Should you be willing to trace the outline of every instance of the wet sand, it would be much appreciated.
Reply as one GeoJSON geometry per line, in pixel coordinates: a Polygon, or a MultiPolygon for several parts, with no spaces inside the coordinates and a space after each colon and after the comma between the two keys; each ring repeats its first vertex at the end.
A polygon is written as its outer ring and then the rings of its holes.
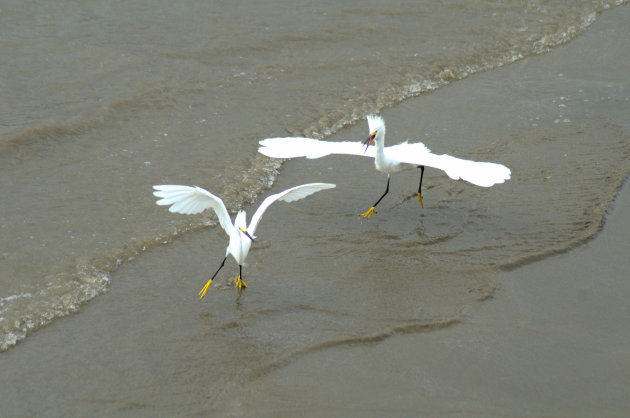
{"type": "Polygon", "coordinates": [[[566,254],[549,258],[498,276],[498,289],[493,298],[478,305],[461,318],[460,322],[442,330],[411,335],[397,335],[372,345],[336,347],[313,353],[249,385],[243,399],[232,398],[227,407],[228,414],[251,416],[419,416],[624,416],[630,409],[628,395],[630,388],[630,333],[628,328],[630,288],[628,277],[630,241],[630,182],[626,182],[602,232],[592,241],[566,254]]]}
{"type": "MultiPolygon", "coordinates": [[[[465,311],[456,322],[442,329],[416,333],[396,332],[375,342],[342,345],[315,350],[273,370],[245,386],[240,395],[224,399],[217,408],[224,416],[416,416],[420,415],[489,416],[624,416],[630,411],[630,331],[628,327],[630,288],[628,273],[630,268],[630,182],[626,181],[607,217],[602,231],[592,239],[563,254],[552,256],[497,274],[495,291],[491,297],[465,311]]],[[[612,86],[628,91],[630,79],[619,70],[628,66],[628,47],[612,39],[626,33],[630,10],[626,7],[615,16],[605,14],[585,35],[545,56],[532,58],[501,70],[498,78],[516,84],[534,82],[539,85],[551,85],[557,76],[569,78],[576,89],[597,89],[603,98],[612,86]]],[[[440,90],[429,101],[454,100],[456,94],[471,94],[471,104],[483,106],[484,101],[474,99],[480,85],[493,84],[496,75],[482,74],[455,86],[440,90]]],[[[610,120],[623,126],[628,145],[628,102],[609,103],[606,113],[610,120]]],[[[413,111],[427,113],[411,100],[393,109],[391,118],[413,120],[413,111]]],[[[491,122],[496,115],[488,115],[478,123],[491,122]]],[[[497,84],[497,97],[506,91],[497,84]]],[[[594,116],[585,112],[585,119],[594,116]]]]}
{"type": "MultiPolygon", "coordinates": [[[[320,160],[308,164],[298,161],[287,162],[272,192],[314,178],[341,183],[334,193],[310,200],[307,207],[274,207],[276,219],[285,219],[287,229],[261,225],[261,238],[249,259],[253,274],[243,299],[234,301],[233,288],[217,286],[202,304],[194,293],[203,282],[200,271],[214,270],[216,260],[207,254],[223,254],[226,239],[218,228],[187,234],[168,245],[155,247],[123,266],[112,277],[111,291],[86,305],[81,313],[54,322],[0,357],[0,374],[12,383],[1,387],[2,411],[8,415],[199,415],[287,416],[460,414],[471,415],[586,414],[603,411],[613,415],[624,411],[629,333],[623,326],[627,315],[627,232],[621,231],[630,214],[614,212],[608,226],[595,240],[564,255],[551,258],[493,277],[480,279],[478,293],[460,289],[466,310],[445,329],[388,337],[378,343],[341,345],[303,355],[256,374],[257,360],[264,364],[276,356],[275,346],[302,348],[315,328],[332,341],[356,330],[351,314],[342,325],[344,306],[358,303],[388,309],[394,319],[402,305],[449,318],[439,310],[441,297],[446,301],[458,298],[438,292],[460,288],[435,280],[427,294],[388,299],[394,285],[403,284],[365,260],[364,254],[345,254],[343,270],[330,263],[336,247],[320,248],[332,231],[320,226],[330,217],[344,215],[341,223],[348,229],[336,231],[357,241],[371,237],[393,242],[423,216],[447,216],[455,200],[442,186],[449,182],[433,174],[425,196],[425,211],[419,216],[400,195],[417,185],[415,175],[397,181],[392,199],[370,223],[359,223],[349,209],[364,209],[365,197],[375,193],[370,181],[382,180],[367,161],[353,179],[339,178],[341,171],[327,170],[342,161],[320,160]],[[371,287],[371,300],[347,299],[346,294],[368,274],[383,274],[378,291],[371,287]],[[321,284],[333,285],[338,295],[325,302],[336,308],[304,315],[304,306],[322,307],[317,301],[321,284]],[[285,252],[299,227],[308,238],[303,248],[295,248],[298,258],[285,252]],[[498,287],[490,299],[476,303],[487,294],[495,279],[498,287]],[[288,286],[285,281],[300,273],[300,286],[288,286]],[[339,277],[329,276],[331,271],[344,271],[339,277]],[[277,341],[288,333],[292,341],[277,341]]],[[[609,99],[611,88],[627,88],[628,42],[609,43],[609,39],[627,39],[628,7],[601,18],[585,35],[549,54],[471,78],[384,111],[389,134],[408,133],[421,123],[428,132],[447,129],[455,139],[470,130],[500,139],[509,131],[511,102],[536,110],[542,101],[558,95],[553,89],[557,83],[602,99],[580,105],[586,119],[578,128],[561,120],[523,132],[528,140],[555,131],[608,135],[629,129],[628,102],[609,99]],[[542,86],[530,96],[517,100],[509,94],[529,85],[542,86]]],[[[529,172],[520,169],[503,189],[481,190],[466,188],[466,195],[485,202],[501,223],[519,221],[498,208],[529,172]]],[[[502,140],[502,156],[509,155],[509,143],[522,139],[517,136],[502,140]]],[[[530,210],[544,211],[545,207],[532,193],[530,210]]],[[[352,138],[365,133],[365,125],[351,128],[352,138]]],[[[541,161],[532,153],[531,170],[536,172],[541,161]]],[[[598,210],[607,210],[609,201],[593,205],[598,210]]],[[[526,116],[514,124],[534,124],[526,116]]],[[[598,224],[585,227],[585,235],[598,228],[598,224]]],[[[505,164],[522,164],[523,155],[505,164]]],[[[374,329],[382,327],[374,316],[374,329]]],[[[451,144],[441,144],[444,153],[451,144]]]]}

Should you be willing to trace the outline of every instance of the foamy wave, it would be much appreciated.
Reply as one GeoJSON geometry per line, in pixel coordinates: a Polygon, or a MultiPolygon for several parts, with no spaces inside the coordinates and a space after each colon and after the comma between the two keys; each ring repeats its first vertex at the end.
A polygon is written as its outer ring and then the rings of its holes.
{"type": "MultiPolygon", "coordinates": [[[[78,260],[74,271],[55,275],[47,278],[42,288],[32,289],[0,298],[0,351],[5,351],[25,338],[31,333],[57,319],[79,311],[83,305],[98,296],[108,291],[111,284],[110,275],[124,263],[131,262],[138,256],[153,247],[171,242],[184,234],[216,225],[214,214],[207,211],[203,216],[187,218],[182,217],[182,221],[174,226],[170,226],[152,235],[139,238],[133,238],[119,247],[85,260],[78,260]]],[[[234,174],[235,178],[222,194],[230,211],[235,212],[255,201],[260,193],[271,187],[278,174],[282,162],[264,157],[256,154],[250,161],[249,169],[234,174]]]]}
{"type": "Polygon", "coordinates": [[[7,296],[0,300],[0,351],[5,351],[25,338],[30,333],[50,323],[56,318],[66,316],[73,312],[77,312],[84,303],[105,292],[110,284],[109,276],[102,272],[77,271],[70,280],[62,274],[50,278],[47,288],[25,293],[7,296]]]}
{"type": "Polygon", "coordinates": [[[415,75],[408,75],[403,79],[392,79],[359,100],[352,98],[350,103],[343,103],[337,108],[329,112],[298,134],[321,139],[331,135],[343,128],[363,119],[366,114],[379,112],[383,109],[399,103],[409,98],[433,91],[452,83],[478,73],[500,68],[531,56],[545,53],[576,38],[595,22],[600,13],[613,7],[627,4],[629,0],[604,1],[594,4],[592,10],[564,25],[559,25],[556,31],[534,37],[530,42],[513,44],[506,41],[504,47],[482,53],[477,52],[465,57],[458,57],[456,62],[433,62],[430,67],[421,68],[415,75]]]}

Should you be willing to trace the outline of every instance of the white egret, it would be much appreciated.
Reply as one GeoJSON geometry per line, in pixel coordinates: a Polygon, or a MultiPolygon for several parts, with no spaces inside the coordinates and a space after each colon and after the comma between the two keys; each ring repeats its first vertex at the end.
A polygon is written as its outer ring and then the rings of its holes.
{"type": "Polygon", "coordinates": [[[269,157],[278,158],[286,158],[305,157],[309,159],[314,159],[333,154],[344,154],[365,156],[374,158],[375,167],[379,171],[387,175],[387,185],[384,193],[369,210],[360,215],[368,220],[375,212],[375,208],[378,204],[389,191],[390,176],[412,166],[421,168],[420,181],[417,194],[419,202],[423,208],[421,187],[425,166],[436,168],[444,171],[450,178],[455,180],[462,179],[473,184],[484,187],[489,187],[509,179],[511,174],[510,169],[503,165],[489,162],[479,162],[457,158],[445,154],[439,155],[433,154],[423,143],[416,143],[410,144],[406,142],[388,147],[384,147],[385,131],[385,124],[383,119],[376,115],[367,115],[370,135],[364,142],[333,142],[299,137],[269,138],[260,141],[259,152],[269,157]],[[376,147],[368,147],[373,141],[376,147]]]}
{"type": "Polygon", "coordinates": [[[161,199],[155,202],[159,205],[170,205],[169,211],[174,213],[189,214],[195,214],[200,213],[206,209],[211,208],[215,211],[221,226],[229,236],[229,242],[224,259],[218,269],[198,294],[203,298],[215,277],[224,265],[229,254],[233,257],[239,265],[239,275],[235,284],[238,289],[247,287],[242,278],[242,268],[251,246],[252,242],[255,238],[255,231],[266,209],[273,203],[277,201],[291,202],[302,199],[319,191],[336,187],[334,184],[324,183],[311,183],[293,187],[276,194],[267,197],[258,208],[252,217],[249,226],[247,224],[245,211],[239,211],[236,216],[233,225],[223,200],[204,189],[196,186],[192,187],[180,185],[158,185],[152,186],[155,190],[153,194],[161,199]]]}

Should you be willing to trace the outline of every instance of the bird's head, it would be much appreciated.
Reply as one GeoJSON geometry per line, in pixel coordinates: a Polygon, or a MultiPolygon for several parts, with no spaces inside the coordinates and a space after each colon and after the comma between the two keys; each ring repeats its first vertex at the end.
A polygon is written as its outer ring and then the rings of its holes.
{"type": "Polygon", "coordinates": [[[370,134],[363,144],[365,147],[365,153],[371,143],[372,144],[375,140],[378,141],[384,138],[385,130],[385,125],[384,121],[381,116],[375,115],[369,115],[365,118],[367,118],[369,129],[370,134]]]}
{"type": "Polygon", "coordinates": [[[251,240],[253,241],[255,239],[247,232],[246,215],[245,211],[239,211],[236,216],[235,218],[234,225],[239,231],[245,235],[251,240]]]}
{"type": "Polygon", "coordinates": [[[241,232],[249,238],[252,242],[254,241],[254,237],[253,237],[248,233],[246,229],[242,228],[239,228],[240,233],[241,232]]]}
{"type": "Polygon", "coordinates": [[[375,136],[376,138],[377,131],[371,131],[369,136],[368,137],[363,143],[363,144],[365,147],[364,153],[367,152],[369,145],[371,145],[374,140],[375,136]]]}

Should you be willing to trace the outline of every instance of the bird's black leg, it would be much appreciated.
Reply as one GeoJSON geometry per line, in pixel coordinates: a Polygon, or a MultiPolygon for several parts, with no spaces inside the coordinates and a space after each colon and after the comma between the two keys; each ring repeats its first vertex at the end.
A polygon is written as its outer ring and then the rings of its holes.
{"type": "Polygon", "coordinates": [[[421,189],[423,179],[424,169],[425,171],[425,166],[419,166],[420,169],[421,167],[421,174],[419,186],[418,191],[418,198],[422,208],[423,208],[423,202],[422,198],[421,189]]]}
{"type": "Polygon", "coordinates": [[[376,202],[373,206],[374,207],[376,207],[378,204],[387,194],[389,190],[390,181],[390,177],[388,177],[386,188],[385,192],[383,194],[376,202]]]}
{"type": "Polygon", "coordinates": [[[221,264],[217,270],[212,277],[211,280],[213,280],[224,265],[225,262],[227,258],[227,255],[223,260],[221,264]]]}
{"type": "Polygon", "coordinates": [[[370,209],[366,212],[360,215],[364,218],[365,218],[369,219],[373,213],[376,213],[375,208],[378,204],[387,194],[389,190],[390,179],[389,175],[388,177],[387,184],[385,192],[383,194],[370,209]]]}
{"type": "Polygon", "coordinates": [[[212,282],[218,273],[224,265],[225,262],[227,258],[227,256],[226,256],[217,270],[198,294],[200,297],[200,299],[204,297],[212,282]]]}

